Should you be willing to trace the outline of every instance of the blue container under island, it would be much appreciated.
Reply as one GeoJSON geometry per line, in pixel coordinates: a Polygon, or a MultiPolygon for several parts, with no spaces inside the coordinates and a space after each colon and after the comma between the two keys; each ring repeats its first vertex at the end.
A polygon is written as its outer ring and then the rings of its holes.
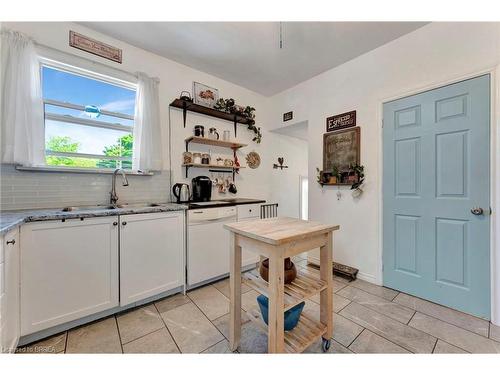
{"type": "MultiPolygon", "coordinates": [[[[296,327],[298,323],[300,316],[305,305],[305,302],[301,302],[301,303],[284,312],[284,330],[289,331],[296,327]]],[[[265,295],[260,295],[256,298],[258,303],[261,311],[262,317],[267,326],[268,322],[268,299],[265,295]]]]}

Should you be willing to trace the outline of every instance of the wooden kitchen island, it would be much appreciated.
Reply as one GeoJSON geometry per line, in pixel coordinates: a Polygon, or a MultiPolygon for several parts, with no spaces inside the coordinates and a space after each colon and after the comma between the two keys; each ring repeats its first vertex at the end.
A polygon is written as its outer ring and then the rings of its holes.
{"type": "MultiPolygon", "coordinates": [[[[262,294],[268,297],[269,308],[268,325],[268,353],[301,352],[322,336],[324,351],[328,350],[333,332],[333,312],[332,263],[333,231],[338,230],[339,226],[284,217],[279,218],[260,219],[227,224],[223,226],[230,231],[230,346],[233,351],[237,349],[241,334],[241,266],[242,248],[255,252],[269,259],[269,283],[250,273],[246,275],[248,284],[262,294]],[[290,284],[284,284],[284,259],[320,247],[320,268],[319,275],[313,271],[297,270],[297,278],[290,284]],[[303,312],[298,325],[291,331],[284,332],[284,312],[319,293],[320,295],[320,317],[313,317],[303,312]]],[[[249,317],[261,326],[266,326],[260,319],[258,311],[249,312],[249,317]]]]}

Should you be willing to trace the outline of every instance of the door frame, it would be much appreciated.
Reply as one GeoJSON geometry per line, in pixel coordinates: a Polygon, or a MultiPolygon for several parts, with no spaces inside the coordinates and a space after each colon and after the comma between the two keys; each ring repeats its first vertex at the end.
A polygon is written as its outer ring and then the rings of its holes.
{"type": "MultiPolygon", "coordinates": [[[[299,175],[299,213],[298,218],[301,219],[302,219],[302,215],[303,197],[303,184],[302,186],[303,179],[305,179],[309,182],[308,176],[306,175],[299,175]]],[[[309,206],[309,199],[307,198],[308,208],[309,206]]],[[[309,211],[308,209],[307,216],[309,219],[309,211]]]]}
{"type": "Polygon", "coordinates": [[[486,69],[479,70],[466,74],[456,75],[444,80],[434,81],[418,87],[408,88],[388,97],[378,99],[377,114],[377,124],[379,124],[379,151],[378,155],[379,179],[378,187],[379,191],[378,202],[380,208],[378,224],[379,242],[377,258],[377,270],[376,281],[379,285],[383,285],[383,245],[384,241],[383,234],[383,215],[384,211],[383,190],[384,186],[383,177],[383,109],[384,103],[410,96],[487,74],[490,75],[490,192],[491,207],[493,212],[490,219],[490,251],[491,319],[492,323],[500,326],[500,235],[494,235],[500,232],[500,221],[497,217],[497,213],[500,212],[500,183],[495,182],[500,175],[500,107],[497,103],[500,98],[500,64],[486,69]]]}

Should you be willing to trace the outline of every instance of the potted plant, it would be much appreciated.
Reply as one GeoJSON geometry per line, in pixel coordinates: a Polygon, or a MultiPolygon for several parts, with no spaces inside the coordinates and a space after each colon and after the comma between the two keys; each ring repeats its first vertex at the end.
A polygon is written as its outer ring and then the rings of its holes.
{"type": "Polygon", "coordinates": [[[351,186],[352,194],[353,197],[356,198],[360,196],[363,192],[362,188],[361,190],[361,185],[363,184],[364,180],[364,166],[362,165],[354,164],[350,166],[350,170],[354,174],[355,178],[351,186]]]}
{"type": "Polygon", "coordinates": [[[338,167],[334,166],[332,169],[330,178],[329,179],[329,183],[332,184],[336,184],[340,182],[341,180],[341,176],[339,172],[338,167]]]}

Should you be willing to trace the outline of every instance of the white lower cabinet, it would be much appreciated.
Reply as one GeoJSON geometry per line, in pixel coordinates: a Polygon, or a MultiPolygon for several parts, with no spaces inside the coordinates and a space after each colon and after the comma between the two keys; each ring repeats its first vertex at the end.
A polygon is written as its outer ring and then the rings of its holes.
{"type": "Polygon", "coordinates": [[[0,352],[14,352],[20,337],[20,326],[19,273],[20,264],[19,263],[19,231],[17,228],[7,233],[1,241],[0,253],[4,254],[0,258],[0,323],[0,352]]]}
{"type": "Polygon", "coordinates": [[[100,217],[98,218],[73,219],[32,223],[23,225],[21,230],[21,335],[26,335],[118,306],[118,217],[100,217]]]}
{"type": "Polygon", "coordinates": [[[132,303],[184,285],[184,239],[185,228],[183,211],[166,213],[138,214],[120,216],[120,305],[124,306],[132,303]]]}

